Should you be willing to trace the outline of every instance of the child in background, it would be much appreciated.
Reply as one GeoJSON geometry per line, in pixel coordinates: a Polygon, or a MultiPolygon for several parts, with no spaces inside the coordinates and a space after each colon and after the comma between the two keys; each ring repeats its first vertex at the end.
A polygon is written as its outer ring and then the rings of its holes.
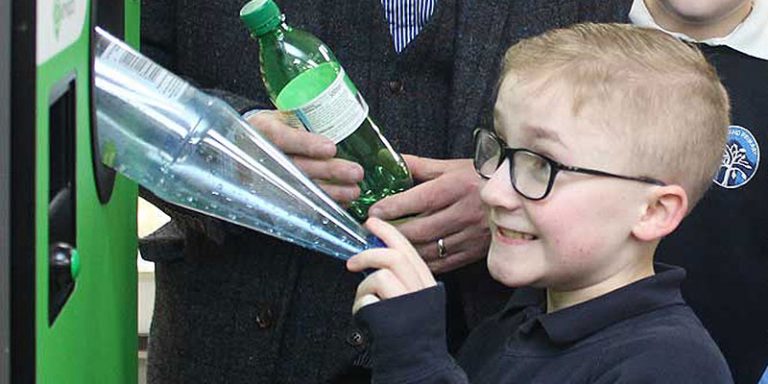
{"type": "Polygon", "coordinates": [[[676,0],[635,0],[629,18],[637,25],[660,29],[697,45],[716,69],[730,96],[732,108],[732,122],[720,169],[713,180],[715,184],[696,210],[673,235],[662,241],[657,256],[658,260],[682,266],[688,271],[688,278],[683,287],[684,296],[722,350],[737,383],[757,383],[761,376],[768,382],[768,306],[765,299],[768,295],[768,239],[763,224],[768,216],[768,205],[764,201],[768,193],[768,176],[765,165],[761,165],[761,151],[768,138],[768,0],[718,0],[698,1],[676,0]]]}
{"type": "Polygon", "coordinates": [[[378,268],[359,285],[353,311],[372,335],[373,382],[577,383],[650,382],[679,383],[729,383],[732,379],[720,351],[682,298],[679,288],[686,272],[679,268],[653,262],[659,240],[673,231],[706,190],[720,161],[728,124],[728,98],[715,73],[699,51],[662,32],[617,24],[583,24],[556,30],[516,43],[506,54],[495,109],[495,132],[480,129],[475,135],[475,168],[487,181],[481,192],[493,238],[487,260],[493,278],[516,290],[505,309],[475,328],[454,362],[446,350],[444,324],[444,293],[410,243],[389,224],[372,218],[366,225],[390,247],[366,251],[348,261],[349,271],[378,268]]]}

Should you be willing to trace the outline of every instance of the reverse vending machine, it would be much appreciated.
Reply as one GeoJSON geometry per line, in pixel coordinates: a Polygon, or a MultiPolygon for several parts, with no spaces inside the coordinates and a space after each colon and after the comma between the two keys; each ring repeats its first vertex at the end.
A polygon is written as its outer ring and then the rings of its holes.
{"type": "Polygon", "coordinates": [[[3,181],[0,187],[0,383],[137,383],[136,256],[136,185],[102,167],[95,155],[95,111],[92,94],[92,30],[97,24],[135,47],[139,43],[139,0],[11,0],[0,2],[0,173],[3,181]]]}

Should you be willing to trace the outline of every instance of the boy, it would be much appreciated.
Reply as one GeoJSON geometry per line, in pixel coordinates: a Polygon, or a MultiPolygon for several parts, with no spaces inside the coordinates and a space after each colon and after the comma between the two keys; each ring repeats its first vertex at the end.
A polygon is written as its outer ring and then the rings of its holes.
{"type": "Polygon", "coordinates": [[[680,229],[660,243],[658,260],[682,266],[689,272],[683,290],[686,301],[692,307],[723,352],[737,383],[757,383],[762,374],[768,384],[768,306],[765,301],[768,291],[768,240],[763,223],[768,215],[768,206],[763,201],[768,191],[768,179],[765,166],[761,164],[760,154],[768,133],[768,0],[730,0],[689,1],[683,0],[635,0],[629,16],[634,24],[661,29],[685,40],[696,43],[717,71],[730,96],[732,108],[732,121],[721,167],[714,179],[715,184],[697,210],[681,225],[680,229]]]}
{"type": "Polygon", "coordinates": [[[715,73],[698,51],[659,31],[615,24],[583,24],[552,31],[516,44],[506,54],[495,109],[495,133],[481,130],[475,134],[475,168],[487,181],[481,192],[493,238],[487,260],[492,276],[506,286],[519,287],[503,311],[490,318],[473,331],[454,362],[446,352],[443,327],[443,291],[408,241],[387,223],[372,219],[367,226],[391,248],[368,250],[347,261],[349,271],[378,268],[359,285],[354,310],[373,337],[374,382],[578,383],[628,382],[731,383],[727,365],[713,341],[681,297],[679,287],[685,272],[675,267],[653,263],[654,251],[661,238],[672,232],[707,189],[720,158],[728,124],[728,98],[715,73]]]}

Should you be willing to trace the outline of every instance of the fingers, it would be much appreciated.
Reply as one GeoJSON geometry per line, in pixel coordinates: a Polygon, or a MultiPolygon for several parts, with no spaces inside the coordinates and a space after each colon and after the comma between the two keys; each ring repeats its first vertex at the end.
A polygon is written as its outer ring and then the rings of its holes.
{"type": "MultiPolygon", "coordinates": [[[[366,251],[350,259],[347,264],[349,270],[355,271],[360,265],[369,268],[377,265],[382,267],[364,279],[358,287],[353,307],[353,314],[364,306],[381,300],[385,300],[421,290],[436,285],[436,283],[427,270],[429,278],[422,282],[417,278],[419,274],[406,262],[405,258],[398,258],[398,252],[384,248],[366,251]]],[[[426,271],[426,266],[420,261],[426,271]]]]}
{"type": "Polygon", "coordinates": [[[329,159],[321,160],[303,157],[292,157],[293,162],[312,179],[318,179],[337,184],[355,185],[363,180],[364,172],[362,166],[356,163],[342,159],[329,159]]]}
{"type": "MultiPolygon", "coordinates": [[[[441,237],[446,251],[446,259],[455,255],[465,248],[462,242],[470,238],[471,234],[465,231],[466,232],[457,232],[450,235],[441,237]]],[[[430,263],[440,259],[437,242],[439,240],[430,240],[430,241],[414,244],[414,247],[425,262],[430,263]]]]}
{"type": "Polygon", "coordinates": [[[368,269],[377,269],[377,271],[369,275],[358,287],[353,312],[371,302],[371,295],[381,299],[388,299],[427,288],[437,284],[425,263],[406,239],[392,226],[380,220],[373,218],[366,221],[366,226],[390,248],[376,248],[365,251],[353,257],[347,261],[347,268],[354,273],[368,269]]]}
{"type": "Polygon", "coordinates": [[[478,227],[487,228],[487,222],[482,204],[478,196],[465,196],[465,197],[444,209],[432,213],[428,215],[408,219],[397,225],[398,231],[414,244],[429,242],[434,242],[436,239],[443,238],[454,233],[466,230],[473,227],[478,227]]]}
{"type": "Polygon", "coordinates": [[[456,269],[483,259],[487,256],[488,248],[490,244],[490,232],[486,230],[481,230],[474,229],[460,232],[444,238],[446,253],[445,258],[438,258],[437,243],[435,242],[420,244],[416,246],[431,271],[436,274],[444,273],[456,269]]]}
{"type": "Polygon", "coordinates": [[[375,303],[381,301],[378,297],[372,294],[368,294],[361,297],[356,297],[353,304],[353,315],[357,313],[361,308],[367,305],[375,303]]]}
{"type": "Polygon", "coordinates": [[[456,199],[447,187],[443,183],[439,178],[414,187],[409,190],[390,196],[374,204],[369,210],[369,215],[384,220],[392,220],[408,216],[431,212],[443,208],[453,202],[456,199]]]}
{"type": "Polygon", "coordinates": [[[422,215],[442,209],[454,203],[466,195],[478,189],[479,183],[469,160],[436,160],[406,156],[412,164],[441,162],[445,164],[450,164],[450,170],[446,171],[442,165],[440,176],[425,182],[404,192],[385,198],[373,205],[369,211],[369,215],[386,220],[391,220],[414,215],[422,215]]]}
{"type": "Polygon", "coordinates": [[[333,199],[344,206],[359,197],[360,190],[357,184],[363,180],[364,174],[363,168],[359,164],[346,160],[334,158],[336,152],[336,148],[333,142],[323,136],[311,133],[304,130],[291,127],[285,123],[281,114],[276,111],[264,111],[250,117],[248,122],[261,131],[273,143],[284,152],[290,156],[292,161],[306,174],[312,179],[333,199]]]}
{"type": "Polygon", "coordinates": [[[359,284],[357,289],[353,306],[353,313],[355,313],[364,306],[382,299],[386,299],[399,296],[408,292],[396,276],[387,270],[380,270],[370,275],[359,284]]]}
{"type": "Polygon", "coordinates": [[[454,160],[440,160],[403,154],[402,156],[408,166],[414,180],[419,181],[431,180],[438,177],[453,165],[454,160]]]}
{"type": "Polygon", "coordinates": [[[418,269],[420,268],[428,274],[428,270],[419,256],[409,241],[393,226],[381,220],[375,218],[371,218],[366,221],[365,225],[369,230],[386,244],[387,248],[377,248],[366,251],[352,258],[348,262],[348,269],[355,271],[361,271],[365,269],[372,268],[380,269],[385,268],[397,271],[399,267],[404,265],[408,267],[418,269]]]}
{"type": "MultiPolygon", "coordinates": [[[[347,263],[348,269],[352,271],[361,271],[367,269],[376,269],[377,271],[367,277],[366,280],[372,276],[376,275],[380,272],[385,271],[385,275],[391,275],[396,278],[399,284],[405,291],[398,294],[415,291],[423,288],[430,283],[431,275],[425,263],[413,252],[415,256],[404,254],[393,249],[385,248],[378,248],[366,251],[350,259],[347,263]]],[[[392,296],[380,297],[387,298],[392,296]]]]}
{"type": "Polygon", "coordinates": [[[335,156],[336,152],[336,146],[330,139],[318,134],[307,132],[306,130],[293,128],[285,123],[279,112],[275,111],[264,111],[248,117],[248,122],[268,138],[271,142],[285,153],[289,155],[296,155],[310,158],[323,159],[329,159],[335,156]]]}
{"type": "Polygon", "coordinates": [[[389,270],[385,269],[381,269],[371,274],[359,284],[356,294],[356,297],[361,297],[367,295],[373,295],[381,299],[387,299],[403,295],[411,291],[407,288],[396,274],[389,270]]]}
{"type": "MultiPolygon", "coordinates": [[[[386,222],[376,218],[371,218],[364,224],[373,234],[377,236],[392,250],[397,251],[395,256],[383,261],[394,263],[401,263],[400,259],[404,259],[411,267],[416,269],[421,275],[422,280],[432,280],[432,277],[421,258],[412,245],[410,241],[393,226],[386,222]]],[[[373,267],[380,268],[390,268],[390,266],[384,265],[373,267]]]]}
{"type": "Polygon", "coordinates": [[[476,189],[470,188],[469,192],[456,202],[444,209],[431,214],[406,220],[397,226],[398,230],[411,241],[418,253],[427,263],[432,273],[443,273],[463,266],[482,259],[487,256],[487,250],[490,243],[490,235],[485,210],[476,189]],[[437,239],[444,239],[447,256],[443,258],[438,257],[437,239]]]}
{"type": "Polygon", "coordinates": [[[316,184],[328,194],[333,200],[342,205],[345,206],[354,201],[360,196],[360,188],[356,185],[338,185],[329,183],[319,180],[314,180],[316,184]]]}
{"type": "Polygon", "coordinates": [[[429,268],[435,275],[439,275],[445,273],[461,268],[478,261],[483,260],[487,257],[487,249],[481,250],[471,250],[459,252],[451,255],[451,256],[444,259],[435,260],[428,263],[429,268]]]}
{"type": "MultiPolygon", "coordinates": [[[[390,219],[399,218],[408,214],[418,214],[418,217],[409,218],[397,225],[400,235],[408,239],[419,255],[427,262],[430,269],[436,273],[449,271],[482,259],[486,256],[490,240],[490,235],[483,205],[479,192],[481,182],[475,175],[470,163],[463,160],[455,160],[457,166],[433,180],[424,183],[410,190],[383,200],[371,208],[370,215],[390,219]],[[447,257],[439,259],[436,241],[442,237],[447,250],[447,257]],[[376,208],[382,209],[378,213],[385,211],[385,214],[377,214],[376,208]],[[391,203],[392,209],[387,211],[391,203]]],[[[413,157],[409,157],[409,161],[413,161],[413,157]]]]}
{"type": "Polygon", "coordinates": [[[437,240],[442,238],[446,253],[445,258],[450,258],[454,255],[465,250],[478,249],[487,249],[490,242],[490,232],[487,225],[478,223],[477,225],[468,226],[459,231],[446,235],[441,235],[426,241],[414,243],[414,247],[418,253],[425,261],[430,262],[435,261],[439,259],[437,240]]]}

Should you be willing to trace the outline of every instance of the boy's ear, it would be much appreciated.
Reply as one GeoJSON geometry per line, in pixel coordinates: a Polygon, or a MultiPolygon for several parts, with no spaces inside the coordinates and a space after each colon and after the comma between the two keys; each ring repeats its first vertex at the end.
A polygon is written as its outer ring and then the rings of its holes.
{"type": "Polygon", "coordinates": [[[635,237],[642,241],[654,241],[662,238],[675,230],[687,213],[688,207],[687,193],[680,185],[669,185],[665,186],[655,187],[650,196],[645,207],[645,211],[640,219],[633,228],[632,232],[635,237]]]}

